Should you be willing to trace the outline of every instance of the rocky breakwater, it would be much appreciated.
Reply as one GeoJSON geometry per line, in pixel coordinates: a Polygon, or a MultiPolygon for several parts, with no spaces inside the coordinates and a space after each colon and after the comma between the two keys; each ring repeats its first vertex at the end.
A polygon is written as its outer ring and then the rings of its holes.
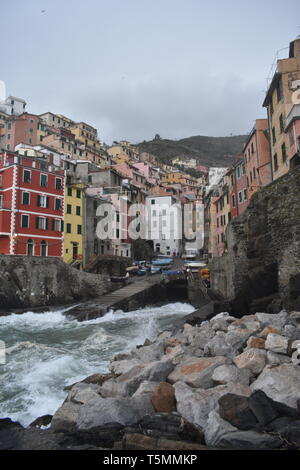
{"type": "Polygon", "coordinates": [[[246,449],[255,450],[278,449],[298,449],[300,445],[300,415],[299,411],[300,389],[300,356],[298,352],[300,345],[300,312],[282,311],[278,314],[257,313],[237,319],[226,313],[218,314],[209,321],[193,326],[187,322],[179,328],[162,332],[153,343],[147,342],[130,352],[116,355],[110,363],[110,374],[97,374],[70,386],[65,401],[52,418],[50,428],[43,432],[44,442],[48,432],[51,449],[56,441],[56,448],[82,448],[147,450],[208,449],[246,449]]]}

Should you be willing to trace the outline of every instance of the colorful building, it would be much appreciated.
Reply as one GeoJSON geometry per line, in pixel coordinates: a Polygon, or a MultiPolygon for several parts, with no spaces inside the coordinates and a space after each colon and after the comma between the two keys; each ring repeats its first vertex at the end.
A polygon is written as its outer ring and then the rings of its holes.
{"type": "Polygon", "coordinates": [[[286,116],[290,113],[291,109],[297,102],[298,91],[300,78],[300,36],[290,43],[289,52],[289,57],[277,61],[277,67],[267,92],[263,105],[268,111],[268,118],[270,138],[271,155],[271,159],[273,179],[276,179],[287,173],[290,167],[288,156],[289,154],[289,139],[285,129],[286,116]]]}
{"type": "Polygon", "coordinates": [[[83,266],[84,240],[84,232],[85,228],[84,223],[84,210],[85,206],[84,201],[84,184],[77,182],[73,175],[67,175],[66,180],[64,215],[64,249],[63,260],[67,263],[82,270],[83,266]]]}
{"type": "Polygon", "coordinates": [[[257,119],[255,124],[244,146],[244,156],[246,171],[248,194],[248,198],[251,199],[252,195],[265,185],[269,184],[272,180],[272,172],[269,146],[268,119],[257,119]]]}
{"type": "Polygon", "coordinates": [[[16,153],[3,151],[1,155],[0,164],[0,254],[21,255],[46,256],[63,257],[63,225],[64,203],[64,172],[49,164],[46,159],[21,156],[16,153]]]}

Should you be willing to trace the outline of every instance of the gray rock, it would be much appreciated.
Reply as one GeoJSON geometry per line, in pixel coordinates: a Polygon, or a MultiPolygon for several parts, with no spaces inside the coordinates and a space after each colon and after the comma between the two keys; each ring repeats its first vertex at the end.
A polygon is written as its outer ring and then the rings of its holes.
{"type": "Polygon", "coordinates": [[[285,324],[288,319],[288,313],[284,310],[276,314],[260,313],[260,312],[255,314],[256,318],[265,326],[269,325],[280,330],[284,327],[285,324]]]}
{"type": "Polygon", "coordinates": [[[230,432],[237,431],[238,429],[230,424],[230,423],[222,419],[217,411],[213,409],[209,414],[206,426],[204,432],[206,445],[210,447],[218,447],[219,443],[223,436],[230,432]]]}
{"type": "Polygon", "coordinates": [[[287,364],[283,364],[276,367],[272,366],[266,366],[255,382],[253,382],[250,387],[253,390],[262,390],[270,397],[274,400],[288,405],[289,406],[295,408],[297,407],[297,402],[300,398],[300,367],[297,365],[287,364]]]}
{"type": "Polygon", "coordinates": [[[127,359],[118,361],[114,361],[110,363],[109,368],[109,370],[113,373],[117,375],[120,375],[126,373],[133,368],[133,367],[141,364],[141,361],[135,358],[131,359],[127,359]]]}
{"type": "Polygon", "coordinates": [[[134,351],[134,356],[139,360],[144,363],[147,363],[157,361],[163,356],[164,352],[164,346],[163,342],[156,342],[148,346],[144,346],[134,351]]]}
{"type": "Polygon", "coordinates": [[[236,356],[237,352],[237,350],[230,345],[229,346],[226,342],[226,333],[221,331],[218,331],[212,339],[207,342],[204,348],[204,355],[207,356],[225,356],[229,358],[232,358],[236,356]]]}
{"type": "Polygon", "coordinates": [[[247,431],[230,432],[224,435],[220,440],[218,446],[219,448],[239,450],[265,450],[278,449],[282,448],[283,444],[282,440],[277,437],[251,430],[247,431]]]}
{"type": "Polygon", "coordinates": [[[145,382],[142,382],[137,390],[132,396],[133,397],[149,393],[152,394],[152,393],[159,383],[160,382],[147,381],[143,381],[145,382]]]}
{"type": "Polygon", "coordinates": [[[211,327],[209,323],[206,323],[199,328],[197,333],[193,338],[191,342],[191,346],[199,348],[204,349],[205,345],[214,337],[215,333],[215,332],[211,327]]]}
{"type": "Polygon", "coordinates": [[[70,402],[66,402],[54,413],[51,423],[51,429],[56,432],[63,431],[71,431],[75,429],[78,420],[79,412],[81,405],[70,402]]]}
{"type": "Polygon", "coordinates": [[[288,339],[283,336],[276,334],[269,333],[266,340],[265,345],[265,349],[267,350],[271,350],[272,352],[286,354],[288,350],[288,339]]]}
{"type": "Polygon", "coordinates": [[[155,412],[151,404],[151,400],[147,393],[133,398],[124,397],[110,398],[99,398],[89,402],[89,403],[81,406],[78,415],[77,425],[78,429],[88,429],[114,422],[124,425],[131,425],[136,423],[144,416],[155,412]]]}
{"type": "Polygon", "coordinates": [[[198,358],[192,357],[176,366],[174,370],[168,377],[168,381],[172,384],[178,381],[183,381],[190,385],[194,387],[199,387],[205,389],[212,387],[214,384],[212,380],[212,376],[214,369],[220,365],[225,364],[227,360],[224,356],[215,356],[217,357],[205,358],[198,358]]]}
{"type": "Polygon", "coordinates": [[[286,363],[290,363],[291,362],[291,358],[289,356],[281,354],[278,354],[271,351],[267,351],[267,364],[270,365],[276,366],[279,365],[286,363]]]}
{"type": "Polygon", "coordinates": [[[213,373],[212,378],[213,382],[218,385],[222,385],[228,383],[239,383],[249,385],[250,381],[251,373],[249,369],[240,369],[234,365],[229,365],[225,364],[216,368],[213,373]]]}
{"type": "Polygon", "coordinates": [[[218,411],[218,401],[220,397],[228,393],[231,393],[248,396],[251,394],[251,390],[248,386],[240,384],[230,384],[217,386],[213,388],[205,390],[192,388],[183,382],[176,382],[174,385],[176,401],[177,401],[177,411],[188,421],[199,427],[204,429],[206,426],[208,418],[210,412],[214,410],[218,411]]]}
{"type": "Polygon", "coordinates": [[[226,333],[225,338],[226,343],[234,349],[239,350],[245,346],[246,346],[247,341],[254,331],[249,329],[238,328],[234,328],[226,333]]]}
{"type": "Polygon", "coordinates": [[[135,366],[130,370],[128,372],[121,375],[115,379],[111,379],[105,382],[102,386],[100,392],[103,397],[131,396],[136,392],[141,383],[145,381],[156,382],[164,382],[175,366],[170,360],[151,362],[148,364],[135,366]]]}

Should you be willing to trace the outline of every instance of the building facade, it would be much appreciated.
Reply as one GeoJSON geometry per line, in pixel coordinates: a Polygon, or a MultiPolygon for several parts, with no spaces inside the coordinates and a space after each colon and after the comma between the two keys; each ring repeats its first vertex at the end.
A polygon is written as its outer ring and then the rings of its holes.
{"type": "Polygon", "coordinates": [[[51,165],[44,159],[31,158],[8,152],[2,152],[0,164],[0,254],[62,257],[63,253],[64,186],[64,172],[51,165]]]}

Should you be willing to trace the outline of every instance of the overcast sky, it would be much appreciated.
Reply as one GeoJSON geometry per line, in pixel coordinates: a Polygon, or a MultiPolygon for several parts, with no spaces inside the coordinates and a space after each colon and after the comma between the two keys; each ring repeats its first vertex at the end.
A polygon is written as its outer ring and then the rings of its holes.
{"type": "MultiPolygon", "coordinates": [[[[101,140],[110,143],[114,140],[127,139],[133,142],[152,139],[157,132],[164,138],[180,138],[195,135],[221,136],[249,133],[255,118],[266,116],[262,104],[266,87],[266,79],[277,51],[288,46],[290,41],[300,34],[300,0],[213,0],[16,0],[0,0],[1,49],[0,78],[5,81],[8,94],[23,98],[28,102],[27,111],[39,114],[48,111],[63,114],[75,120],[85,121],[97,128],[101,140]]],[[[287,57],[287,49],[281,52],[281,57],[287,57]]]]}

